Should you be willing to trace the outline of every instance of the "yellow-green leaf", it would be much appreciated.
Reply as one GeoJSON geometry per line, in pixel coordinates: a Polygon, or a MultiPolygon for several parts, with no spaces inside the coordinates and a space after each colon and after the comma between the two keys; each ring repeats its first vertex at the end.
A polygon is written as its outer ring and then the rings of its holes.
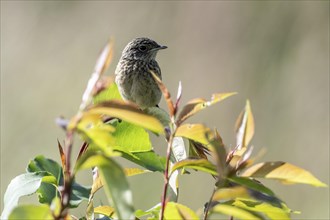
{"type": "Polygon", "coordinates": [[[212,198],[213,201],[224,200],[228,200],[235,199],[239,197],[249,197],[249,195],[248,191],[245,187],[239,186],[234,186],[236,187],[225,188],[221,188],[217,190],[214,194],[212,198]]]}
{"type": "Polygon", "coordinates": [[[95,207],[94,210],[95,213],[104,215],[108,217],[110,217],[114,214],[115,210],[113,207],[107,206],[97,206],[99,207],[95,207]]]}
{"type": "Polygon", "coordinates": [[[157,133],[163,133],[164,129],[162,125],[157,118],[154,117],[145,113],[141,110],[135,105],[131,103],[126,102],[119,100],[113,100],[104,102],[89,109],[88,112],[92,114],[102,114],[107,115],[111,117],[115,117],[123,120],[137,125],[145,128],[157,133]]]}
{"type": "Polygon", "coordinates": [[[161,205],[159,202],[158,204],[149,209],[145,211],[141,210],[136,210],[135,215],[137,219],[143,219],[154,220],[159,219],[159,214],[161,209],[161,205]],[[149,217],[146,217],[147,216],[149,217]],[[142,218],[143,217],[145,218],[142,218]]]}
{"type": "Polygon", "coordinates": [[[137,168],[124,168],[124,173],[125,171],[126,176],[131,176],[147,173],[152,171],[146,170],[145,170],[137,168]]]}
{"type": "Polygon", "coordinates": [[[103,187],[102,179],[101,178],[99,174],[98,168],[95,167],[93,170],[93,182],[91,191],[90,196],[90,198],[93,198],[95,193],[101,188],[103,187]]]}
{"type": "Polygon", "coordinates": [[[240,175],[242,176],[249,177],[273,179],[278,179],[285,183],[300,183],[307,184],[320,187],[326,187],[327,185],[319,180],[309,172],[303,169],[288,163],[278,161],[276,162],[266,162],[257,164],[249,168],[240,175]]]}
{"type": "Polygon", "coordinates": [[[114,145],[114,149],[119,150],[127,151],[132,153],[135,152],[146,152],[152,150],[152,147],[148,132],[143,128],[141,127],[125,121],[120,121],[122,122],[115,122],[111,124],[116,127],[116,131],[111,135],[114,137],[115,141],[114,145]]]}
{"type": "Polygon", "coordinates": [[[212,163],[205,159],[185,159],[174,164],[174,165],[171,170],[171,175],[175,170],[183,168],[189,168],[198,170],[203,171],[209,173],[213,175],[218,175],[216,168],[216,166],[212,164],[212,163]]]}
{"type": "Polygon", "coordinates": [[[117,86],[113,78],[109,78],[108,82],[107,80],[107,85],[104,86],[106,86],[105,89],[104,89],[93,97],[93,102],[94,104],[98,104],[103,102],[105,101],[109,101],[114,99],[118,100],[122,100],[122,98],[120,94],[117,86]]]}
{"type": "Polygon", "coordinates": [[[206,145],[210,143],[208,142],[213,139],[214,135],[210,128],[207,127],[201,124],[185,124],[180,126],[179,126],[176,131],[175,136],[180,136],[206,145]]]}
{"type": "Polygon", "coordinates": [[[185,105],[177,118],[176,122],[179,125],[187,119],[195,114],[200,111],[204,109],[209,106],[210,106],[227,98],[237,93],[234,92],[232,93],[221,93],[213,94],[211,99],[212,100],[208,101],[202,98],[197,98],[190,101],[185,105]]]}
{"type": "Polygon", "coordinates": [[[251,211],[255,212],[259,212],[264,214],[269,218],[273,220],[279,220],[277,219],[285,220],[289,220],[290,218],[290,210],[285,207],[286,208],[280,208],[272,205],[268,203],[256,201],[251,199],[245,199],[239,198],[241,199],[237,199],[231,204],[234,206],[251,211]]]}
{"type": "Polygon", "coordinates": [[[15,207],[9,216],[9,220],[15,220],[19,219],[30,220],[41,219],[45,219],[49,220],[54,219],[51,212],[50,207],[47,205],[20,205],[16,207],[15,207]]]}
{"type": "Polygon", "coordinates": [[[212,208],[211,212],[214,213],[218,213],[223,214],[237,218],[243,220],[263,220],[249,211],[241,208],[225,204],[219,204],[212,208]]]}
{"type": "Polygon", "coordinates": [[[177,220],[195,220],[193,219],[197,220],[199,219],[196,213],[189,208],[181,204],[180,204],[173,202],[168,202],[166,205],[164,214],[164,218],[168,220],[174,219],[177,220]]]}
{"type": "Polygon", "coordinates": [[[85,215],[86,219],[92,219],[96,218],[94,216],[95,213],[94,212],[94,206],[92,198],[88,203],[85,211],[86,214],[85,215]]]}
{"type": "Polygon", "coordinates": [[[236,146],[238,146],[238,151],[233,154],[241,156],[244,153],[254,134],[254,120],[251,109],[249,100],[247,100],[246,105],[244,109],[240,114],[236,122],[235,131],[236,129],[236,142],[237,142],[236,146]]]}
{"type": "Polygon", "coordinates": [[[51,204],[50,209],[51,207],[52,212],[54,215],[55,216],[59,216],[61,212],[61,202],[60,197],[57,197],[57,196],[52,200],[51,204]]]}
{"type": "Polygon", "coordinates": [[[104,124],[102,120],[101,119],[100,115],[93,113],[84,113],[82,117],[77,126],[78,133],[79,132],[82,136],[86,142],[95,144],[95,145],[105,151],[109,151],[110,149],[109,147],[113,145],[114,144],[114,140],[111,134],[111,133],[115,131],[114,127],[108,124],[104,124]]]}

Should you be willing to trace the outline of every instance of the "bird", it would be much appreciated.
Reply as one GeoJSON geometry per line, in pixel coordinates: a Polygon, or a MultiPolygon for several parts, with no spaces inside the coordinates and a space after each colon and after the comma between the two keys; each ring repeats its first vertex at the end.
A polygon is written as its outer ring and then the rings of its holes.
{"type": "Polygon", "coordinates": [[[152,107],[158,106],[161,99],[162,93],[157,84],[157,83],[151,74],[151,70],[162,80],[161,70],[156,60],[156,56],[159,50],[166,49],[168,46],[163,46],[151,39],[144,37],[138,37],[129,42],[123,50],[115,71],[115,80],[121,97],[126,101],[130,101],[136,104],[143,110],[152,107]]]}

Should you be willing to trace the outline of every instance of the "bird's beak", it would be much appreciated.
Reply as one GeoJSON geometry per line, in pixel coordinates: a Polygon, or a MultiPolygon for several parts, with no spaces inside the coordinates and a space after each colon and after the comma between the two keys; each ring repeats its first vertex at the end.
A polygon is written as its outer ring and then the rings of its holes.
{"type": "Polygon", "coordinates": [[[150,50],[153,51],[157,51],[162,49],[166,49],[167,47],[168,46],[163,46],[159,45],[159,46],[152,49],[150,50]]]}
{"type": "Polygon", "coordinates": [[[158,47],[158,49],[165,49],[169,47],[166,46],[162,46],[158,47]]]}

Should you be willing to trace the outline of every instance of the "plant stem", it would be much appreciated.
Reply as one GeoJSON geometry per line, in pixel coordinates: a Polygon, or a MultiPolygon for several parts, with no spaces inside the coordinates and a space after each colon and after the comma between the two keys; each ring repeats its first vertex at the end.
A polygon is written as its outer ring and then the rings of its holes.
{"type": "Polygon", "coordinates": [[[211,207],[212,203],[212,199],[214,195],[215,191],[216,193],[217,187],[215,187],[208,202],[207,206],[204,211],[204,216],[203,220],[206,220],[208,216],[209,210],[211,207]]]}
{"type": "Polygon", "coordinates": [[[166,165],[164,173],[164,182],[163,193],[161,203],[161,214],[159,218],[161,220],[165,219],[164,218],[164,213],[166,205],[167,195],[167,190],[169,182],[169,173],[170,159],[172,148],[173,141],[174,135],[173,131],[172,133],[171,131],[170,137],[169,135],[167,150],[166,159],[166,165]]]}
{"type": "Polygon", "coordinates": [[[64,184],[63,189],[61,192],[61,208],[60,215],[58,216],[54,216],[56,220],[64,219],[67,215],[68,214],[68,210],[71,193],[72,186],[72,182],[73,178],[71,174],[71,157],[73,142],[73,137],[74,131],[70,130],[71,131],[67,131],[66,135],[65,144],[65,167],[63,167],[64,175],[63,173],[64,179],[64,184]]]}
{"type": "MultiPolygon", "coordinates": [[[[81,103],[78,111],[75,117],[73,118],[75,123],[76,123],[74,127],[76,127],[84,112],[89,104],[90,104],[93,97],[93,92],[97,86],[97,84],[104,72],[108,67],[111,61],[112,57],[112,49],[113,47],[111,39],[109,41],[102,51],[97,61],[93,72],[89,80],[86,88],[83,94],[81,103]]],[[[73,140],[75,129],[69,129],[65,126],[66,130],[65,149],[65,166],[63,167],[64,185],[61,191],[61,210],[59,216],[55,216],[53,213],[55,220],[61,220],[67,218],[70,199],[72,189],[72,185],[74,177],[71,172],[71,156],[73,144],[73,140]]],[[[78,159],[86,149],[88,144],[84,144],[79,152],[78,159]]]]}

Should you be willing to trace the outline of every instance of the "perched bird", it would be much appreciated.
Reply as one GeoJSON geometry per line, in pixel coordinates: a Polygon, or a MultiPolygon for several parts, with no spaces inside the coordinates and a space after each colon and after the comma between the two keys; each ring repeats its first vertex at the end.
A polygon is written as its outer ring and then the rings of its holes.
{"type": "Polygon", "coordinates": [[[158,51],[167,48],[166,46],[162,46],[150,39],[146,38],[136,38],[128,43],[123,52],[115,71],[115,80],[122,98],[125,100],[131,101],[138,105],[141,109],[145,109],[149,107],[156,107],[160,101],[162,93],[150,72],[151,69],[161,80],[161,71],[159,65],[155,59],[158,51]]]}

